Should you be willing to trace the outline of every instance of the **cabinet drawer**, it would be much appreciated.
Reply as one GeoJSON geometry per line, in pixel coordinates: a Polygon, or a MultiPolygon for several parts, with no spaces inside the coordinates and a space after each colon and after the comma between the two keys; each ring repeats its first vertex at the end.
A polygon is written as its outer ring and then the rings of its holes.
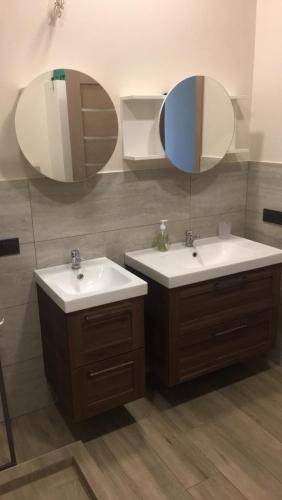
{"type": "Polygon", "coordinates": [[[245,357],[251,356],[261,352],[266,352],[271,346],[275,329],[273,324],[276,320],[271,309],[254,315],[242,317],[232,321],[228,321],[193,331],[193,335],[182,335],[177,339],[176,352],[176,377],[179,382],[190,378],[196,374],[207,372],[245,357]]]}
{"type": "Polygon", "coordinates": [[[91,309],[73,314],[69,319],[69,325],[71,348],[71,364],[74,369],[94,361],[106,359],[119,354],[124,353],[140,348],[144,346],[144,339],[143,298],[130,300],[91,309]]]}
{"type": "Polygon", "coordinates": [[[255,308],[259,310],[263,307],[273,307],[274,298],[278,296],[279,288],[279,281],[273,267],[230,276],[208,281],[204,283],[181,288],[177,292],[176,301],[178,310],[177,317],[179,325],[197,318],[216,313],[220,311],[226,311],[231,309],[240,308],[241,312],[250,310],[255,308]]]}
{"type": "Polygon", "coordinates": [[[77,369],[73,374],[74,417],[76,421],[90,417],[107,410],[143,396],[144,395],[145,373],[144,349],[140,349],[132,353],[121,355],[111,359],[102,361],[77,369]]]}

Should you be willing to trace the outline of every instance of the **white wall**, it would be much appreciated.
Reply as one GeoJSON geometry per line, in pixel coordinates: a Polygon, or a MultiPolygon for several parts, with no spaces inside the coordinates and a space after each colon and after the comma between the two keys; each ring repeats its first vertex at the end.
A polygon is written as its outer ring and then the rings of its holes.
{"type": "MultiPolygon", "coordinates": [[[[33,169],[26,166],[17,145],[14,129],[14,113],[19,91],[39,74],[55,67],[73,68],[89,74],[99,81],[109,92],[119,111],[119,96],[134,93],[155,93],[164,92],[185,76],[196,74],[205,74],[219,80],[231,94],[251,94],[256,0],[250,0],[160,0],[82,0],[66,0],[63,18],[54,26],[48,23],[48,0],[11,0],[1,4],[0,56],[1,64],[0,103],[0,179],[19,178],[32,175],[33,169]]],[[[111,170],[128,166],[121,161],[121,136],[118,146],[107,168],[111,170]]]]}
{"type": "Polygon", "coordinates": [[[256,40],[255,45],[254,72],[251,129],[251,159],[256,161],[277,162],[282,162],[282,59],[282,0],[257,0],[256,40]]]}

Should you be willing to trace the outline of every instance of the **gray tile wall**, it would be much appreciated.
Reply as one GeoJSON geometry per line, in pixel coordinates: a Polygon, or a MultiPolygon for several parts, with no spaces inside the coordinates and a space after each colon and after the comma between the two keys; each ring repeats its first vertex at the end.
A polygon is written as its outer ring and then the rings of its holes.
{"type": "MultiPolygon", "coordinates": [[[[267,208],[282,211],[282,163],[249,162],[247,197],[246,214],[246,227],[245,231],[246,237],[256,241],[274,246],[278,248],[282,248],[282,226],[265,222],[262,219],[263,213],[263,209],[267,208]]],[[[273,351],[273,359],[282,365],[282,303],[281,301],[280,312],[280,320],[279,333],[276,345],[273,351]]]]}
{"type": "Polygon", "coordinates": [[[282,211],[282,163],[266,163],[250,162],[249,167],[246,213],[246,235],[250,238],[260,242],[272,245],[282,249],[282,226],[268,223],[262,221],[263,208],[273,209],[282,211]]]}
{"type": "Polygon", "coordinates": [[[0,353],[3,365],[12,415],[18,415],[49,404],[51,398],[44,377],[36,296],[33,280],[33,270],[37,267],[44,267],[69,262],[71,248],[78,247],[85,259],[105,255],[122,264],[124,252],[151,246],[159,226],[159,219],[167,217],[171,242],[182,241],[186,227],[191,227],[202,236],[216,235],[218,221],[225,219],[232,222],[234,234],[244,234],[247,175],[246,165],[228,163],[203,174],[191,177],[174,169],[155,170],[98,175],[88,181],[77,184],[64,184],[44,179],[0,183],[0,227],[1,237],[20,236],[21,252],[20,256],[2,257],[0,271],[0,314],[5,316],[6,322],[0,333],[0,353]]]}

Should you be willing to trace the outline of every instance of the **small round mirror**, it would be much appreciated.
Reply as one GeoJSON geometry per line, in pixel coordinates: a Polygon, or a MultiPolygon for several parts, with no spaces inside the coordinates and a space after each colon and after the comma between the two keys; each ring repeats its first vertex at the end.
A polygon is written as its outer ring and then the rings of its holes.
{"type": "Polygon", "coordinates": [[[15,120],[16,134],[21,150],[31,165],[44,175],[57,181],[68,182],[80,181],[91,176],[106,165],[113,153],[117,142],[118,130],[118,121],[113,102],[102,86],[92,78],[80,72],[69,69],[56,69],[41,75],[34,80],[23,90],[17,106],[15,120]]]}
{"type": "Polygon", "coordinates": [[[183,80],[173,87],[166,97],[160,113],[160,134],[162,145],[170,162],[179,169],[188,173],[198,173],[206,171],[215,166],[226,154],[231,144],[234,132],[235,120],[233,106],[230,98],[223,86],[217,81],[209,77],[203,76],[194,76],[183,80]]]}

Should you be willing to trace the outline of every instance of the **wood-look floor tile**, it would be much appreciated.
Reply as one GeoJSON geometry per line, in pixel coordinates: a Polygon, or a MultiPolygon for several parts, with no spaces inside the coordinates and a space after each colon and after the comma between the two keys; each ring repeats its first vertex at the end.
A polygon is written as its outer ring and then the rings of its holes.
{"type": "Polygon", "coordinates": [[[239,490],[232,485],[223,475],[219,474],[212,477],[193,487],[189,491],[195,500],[246,500],[246,497],[241,494],[239,490]]]}
{"type": "Polygon", "coordinates": [[[59,448],[74,441],[74,439],[67,427],[62,417],[54,405],[53,405],[38,411],[24,415],[12,421],[17,459],[18,463],[20,463],[59,448]]]}
{"type": "Polygon", "coordinates": [[[181,438],[182,434],[173,424],[173,421],[167,418],[165,414],[156,409],[148,400],[143,399],[131,404],[129,410],[134,417],[137,418],[140,435],[146,444],[151,448],[159,455],[161,459],[184,487],[188,488],[198,483],[211,476],[217,472],[216,468],[192,442],[188,446],[184,445],[181,438]],[[143,415],[140,419],[140,414],[143,415]]]}
{"type": "Polygon", "coordinates": [[[249,457],[250,461],[254,460],[261,465],[280,481],[282,482],[282,443],[271,434],[259,425],[251,418],[239,409],[235,408],[235,411],[230,415],[228,419],[223,418],[218,420],[215,427],[226,435],[231,437],[234,444],[243,451],[244,454],[249,457]]]}
{"type": "Polygon", "coordinates": [[[267,372],[264,372],[244,379],[221,389],[220,392],[223,396],[243,411],[275,437],[282,442],[282,385],[267,372]]]}
{"type": "Polygon", "coordinates": [[[166,466],[158,455],[150,448],[136,423],[121,430],[105,435],[103,439],[117,460],[118,460],[126,474],[137,485],[140,496],[146,499],[156,499],[183,500],[192,498],[166,466]]]}
{"type": "Polygon", "coordinates": [[[143,498],[138,492],[138,489],[132,480],[125,472],[121,465],[119,460],[115,457],[110,448],[106,444],[102,438],[99,438],[87,443],[86,447],[100,469],[104,479],[104,482],[107,486],[108,495],[117,500],[133,500],[143,498]]]}
{"type": "Polygon", "coordinates": [[[191,429],[204,425],[212,421],[216,421],[220,415],[225,415],[227,419],[229,414],[234,409],[220,396],[216,390],[191,398],[190,396],[186,401],[182,401],[178,404],[170,405],[165,411],[166,416],[179,431],[186,432],[191,429]]]}
{"type": "MultiPolygon", "coordinates": [[[[224,431],[219,430],[217,426],[213,424],[207,424],[207,425],[196,428],[189,432],[189,437],[206,455],[214,464],[223,475],[244,495],[250,500],[282,500],[282,483],[280,482],[257,461],[251,456],[247,454],[245,449],[239,446],[232,436],[224,431]]],[[[248,440],[248,435],[244,437],[248,440]]]]}
{"type": "MultiPolygon", "coordinates": [[[[81,424],[81,428],[90,428],[83,438],[94,461],[95,472],[99,486],[99,500],[180,500],[184,499],[209,500],[282,500],[282,367],[272,366],[262,370],[250,366],[246,371],[242,366],[227,369],[199,380],[170,389],[149,391],[148,397],[127,404],[123,411],[112,412],[81,424]],[[100,431],[96,432],[98,425],[100,421],[100,431]]],[[[13,426],[18,462],[43,454],[73,441],[73,436],[55,407],[51,407],[14,419],[13,426]]],[[[3,425],[0,429],[0,458],[5,458],[3,425]]],[[[82,438],[75,434],[75,441],[82,438]]]]}

